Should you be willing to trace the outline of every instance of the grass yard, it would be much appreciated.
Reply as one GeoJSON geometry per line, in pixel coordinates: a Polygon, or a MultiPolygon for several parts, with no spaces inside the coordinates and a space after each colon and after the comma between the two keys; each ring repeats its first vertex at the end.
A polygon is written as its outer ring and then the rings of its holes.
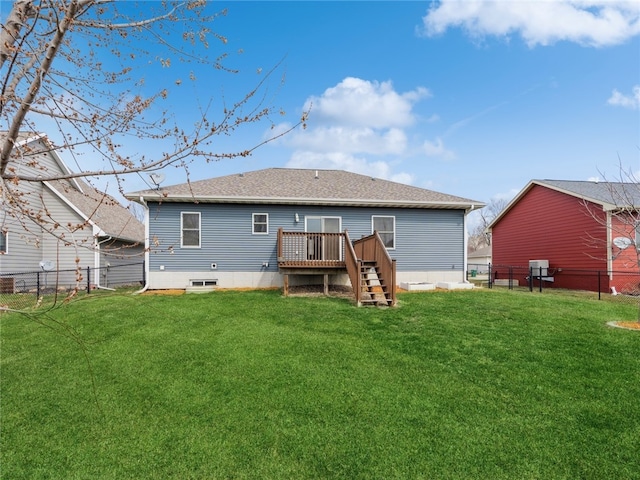
{"type": "Polygon", "coordinates": [[[5,479],[405,479],[640,479],[640,332],[609,328],[605,322],[637,319],[637,307],[564,293],[533,293],[496,290],[400,294],[398,309],[355,308],[348,299],[284,297],[277,291],[229,292],[175,296],[90,295],[38,317],[7,314],[0,316],[0,478],[5,479]]]}

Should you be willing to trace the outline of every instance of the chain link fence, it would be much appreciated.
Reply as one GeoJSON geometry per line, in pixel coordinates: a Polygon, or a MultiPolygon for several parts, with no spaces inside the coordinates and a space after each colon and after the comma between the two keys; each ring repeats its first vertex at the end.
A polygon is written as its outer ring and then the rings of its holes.
{"type": "Polygon", "coordinates": [[[541,293],[551,289],[563,289],[593,292],[599,300],[608,299],[633,304],[640,304],[640,271],[636,273],[625,271],[604,271],[584,269],[570,269],[562,268],[510,266],[486,264],[468,264],[467,280],[481,286],[492,288],[524,289],[541,293]]]}
{"type": "Polygon", "coordinates": [[[129,264],[96,268],[87,267],[77,269],[7,273],[0,273],[0,308],[19,310],[33,308],[55,297],[65,297],[74,292],[82,291],[88,294],[97,289],[112,289],[131,286],[142,286],[145,282],[145,266],[143,261],[129,264]]]}

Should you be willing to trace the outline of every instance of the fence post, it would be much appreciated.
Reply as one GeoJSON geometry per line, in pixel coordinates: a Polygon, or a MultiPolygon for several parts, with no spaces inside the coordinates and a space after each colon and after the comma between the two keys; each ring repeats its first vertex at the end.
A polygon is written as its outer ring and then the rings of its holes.
{"type": "Polygon", "coordinates": [[[90,286],[91,284],[90,279],[91,271],[90,267],[87,267],[87,294],[90,294],[90,286]]]}
{"type": "Polygon", "coordinates": [[[144,287],[146,284],[146,270],[145,266],[146,266],[145,260],[143,260],[142,265],[142,286],[144,287]]]}
{"type": "Polygon", "coordinates": [[[529,267],[529,279],[528,277],[529,289],[531,293],[533,290],[533,267],[529,267]]]}
{"type": "Polygon", "coordinates": [[[542,284],[542,267],[539,267],[539,291],[541,294],[543,289],[542,284]]]}
{"type": "Polygon", "coordinates": [[[488,265],[488,288],[490,288],[491,290],[493,283],[493,276],[492,265],[490,262],[488,265]]]}
{"type": "Polygon", "coordinates": [[[41,291],[40,293],[41,288],[40,283],[40,273],[38,270],[36,273],[36,291],[37,299],[38,297],[39,299],[41,291]]]}

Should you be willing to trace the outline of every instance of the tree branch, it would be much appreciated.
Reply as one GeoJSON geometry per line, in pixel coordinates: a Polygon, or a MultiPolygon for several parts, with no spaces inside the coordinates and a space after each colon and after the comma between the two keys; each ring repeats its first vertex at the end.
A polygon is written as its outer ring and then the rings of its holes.
{"type": "Polygon", "coordinates": [[[69,4],[62,21],[58,26],[49,46],[45,53],[45,57],[41,65],[36,71],[36,75],[29,89],[27,94],[23,99],[10,127],[5,141],[0,152],[0,174],[4,175],[19,132],[24,119],[41,86],[43,79],[47,74],[64,36],[73,22],[74,16],[78,9],[79,4],[76,0],[72,0],[69,4]]]}

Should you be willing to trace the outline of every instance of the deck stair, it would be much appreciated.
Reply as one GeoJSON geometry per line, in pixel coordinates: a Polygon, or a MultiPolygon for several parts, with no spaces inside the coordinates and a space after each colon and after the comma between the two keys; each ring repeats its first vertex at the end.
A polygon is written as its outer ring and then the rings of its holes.
{"type": "Polygon", "coordinates": [[[364,305],[385,306],[389,306],[393,304],[392,295],[390,290],[383,277],[381,276],[379,268],[376,261],[360,261],[361,292],[360,303],[364,305]]]}
{"type": "Polygon", "coordinates": [[[396,306],[396,262],[389,255],[385,246],[377,232],[369,236],[361,238],[351,242],[345,230],[347,242],[345,252],[346,265],[358,305],[389,306],[396,306]]]}

